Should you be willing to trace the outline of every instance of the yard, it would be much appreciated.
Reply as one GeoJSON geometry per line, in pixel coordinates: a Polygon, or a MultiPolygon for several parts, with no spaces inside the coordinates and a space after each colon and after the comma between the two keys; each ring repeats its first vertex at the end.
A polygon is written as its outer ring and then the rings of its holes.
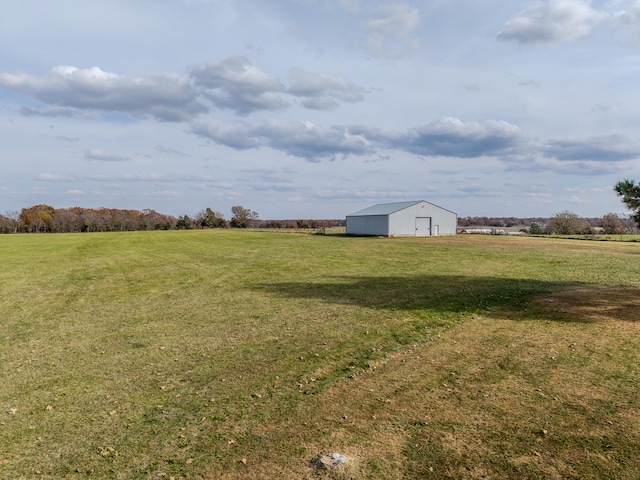
{"type": "Polygon", "coordinates": [[[640,244],[501,236],[467,236],[395,239],[223,230],[0,236],[0,373],[0,478],[231,478],[369,478],[638,478],[640,441],[640,244]],[[330,451],[344,455],[348,462],[333,469],[318,469],[315,460],[330,451]]]}

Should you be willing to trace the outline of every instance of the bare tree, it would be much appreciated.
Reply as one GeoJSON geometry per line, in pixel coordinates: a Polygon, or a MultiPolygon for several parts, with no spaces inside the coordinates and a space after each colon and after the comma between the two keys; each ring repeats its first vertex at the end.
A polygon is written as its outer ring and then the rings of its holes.
{"type": "Polygon", "coordinates": [[[547,227],[549,233],[559,235],[574,235],[579,233],[583,225],[579,216],[572,212],[566,210],[557,213],[552,216],[547,227]]]}
{"type": "Polygon", "coordinates": [[[4,229],[6,233],[17,233],[19,224],[20,216],[20,212],[16,210],[11,211],[5,211],[5,216],[0,216],[3,220],[4,229]]]}
{"type": "Polygon", "coordinates": [[[602,232],[605,234],[621,234],[625,232],[625,228],[620,218],[617,214],[613,213],[608,213],[602,217],[602,232]]]}

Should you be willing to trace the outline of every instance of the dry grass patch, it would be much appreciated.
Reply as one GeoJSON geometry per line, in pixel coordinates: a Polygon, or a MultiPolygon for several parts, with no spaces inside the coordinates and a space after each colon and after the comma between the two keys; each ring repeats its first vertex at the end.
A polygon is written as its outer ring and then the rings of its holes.
{"type": "Polygon", "coordinates": [[[552,308],[559,312],[563,312],[567,319],[575,321],[602,322],[612,322],[617,323],[619,328],[637,332],[640,327],[640,289],[604,286],[600,287],[591,286],[569,289],[555,293],[547,299],[545,303],[555,303],[552,308]]]}
{"type": "Polygon", "coordinates": [[[636,288],[574,288],[536,299],[524,308],[513,312],[503,308],[472,319],[448,332],[396,354],[339,385],[325,391],[304,403],[293,417],[299,421],[284,421],[270,432],[254,431],[266,443],[265,450],[289,456],[273,465],[264,465],[256,458],[257,467],[243,472],[234,478],[372,478],[609,478],[638,478],[640,474],[640,406],[638,398],[640,356],[638,352],[636,315],[640,302],[636,288]],[[314,454],[335,451],[348,455],[352,465],[329,472],[316,472],[308,465],[314,454]]]}

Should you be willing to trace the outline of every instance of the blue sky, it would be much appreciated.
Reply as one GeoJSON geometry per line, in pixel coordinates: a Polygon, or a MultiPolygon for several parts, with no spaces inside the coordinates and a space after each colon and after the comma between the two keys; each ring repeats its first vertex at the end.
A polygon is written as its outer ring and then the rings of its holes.
{"type": "Polygon", "coordinates": [[[261,218],[337,218],[375,203],[424,199],[465,216],[548,216],[566,209],[587,217],[626,211],[611,187],[619,180],[640,177],[640,138],[638,110],[640,103],[640,1],[547,0],[538,2],[508,0],[383,2],[372,0],[59,0],[55,2],[0,0],[0,213],[42,203],[58,207],[148,208],[173,215],[194,214],[208,206],[228,216],[233,204],[257,211],[261,218]]]}

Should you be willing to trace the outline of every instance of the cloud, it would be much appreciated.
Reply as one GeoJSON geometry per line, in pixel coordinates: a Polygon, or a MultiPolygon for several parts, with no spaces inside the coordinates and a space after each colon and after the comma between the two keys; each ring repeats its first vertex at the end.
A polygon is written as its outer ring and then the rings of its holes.
{"type": "Polygon", "coordinates": [[[77,189],[70,189],[72,190],[68,190],[64,193],[68,194],[75,195],[85,195],[85,192],[81,190],[77,189]]]}
{"type": "Polygon", "coordinates": [[[134,182],[160,182],[175,181],[177,180],[177,176],[173,174],[146,173],[144,174],[125,174],[118,178],[119,181],[134,182]]]}
{"type": "Polygon", "coordinates": [[[239,150],[244,150],[252,148],[257,148],[267,145],[268,141],[260,137],[257,127],[254,127],[247,124],[241,124],[230,126],[219,121],[210,121],[206,122],[201,122],[197,123],[192,126],[192,132],[196,134],[214,141],[215,143],[227,146],[239,150]]]}
{"type": "Polygon", "coordinates": [[[458,119],[449,117],[401,132],[396,132],[365,126],[333,126],[329,128],[298,122],[280,122],[272,121],[259,125],[241,124],[230,126],[218,121],[204,122],[194,125],[193,133],[210,139],[217,143],[241,150],[253,148],[268,147],[283,151],[288,154],[314,161],[324,158],[333,158],[337,155],[374,155],[381,149],[392,149],[427,156],[477,157],[504,153],[525,141],[525,137],[516,126],[502,121],[488,121],[482,124],[477,122],[464,123],[458,119]]]}
{"type": "Polygon", "coordinates": [[[79,138],[77,137],[71,137],[60,135],[58,136],[56,136],[55,139],[58,140],[68,142],[75,142],[79,141],[79,138]]]}
{"type": "Polygon", "coordinates": [[[136,174],[127,173],[116,176],[93,175],[87,176],[79,176],[44,173],[37,174],[37,180],[45,182],[55,182],[59,183],[82,182],[86,181],[95,182],[105,182],[109,183],[120,182],[141,182],[164,183],[172,182],[179,183],[183,182],[190,183],[204,183],[208,184],[215,183],[217,188],[226,188],[229,186],[218,181],[213,177],[201,175],[189,175],[165,173],[152,173],[136,174]]]}
{"type": "Polygon", "coordinates": [[[77,181],[77,177],[73,176],[55,174],[43,173],[39,173],[36,178],[41,181],[54,182],[72,182],[77,181]]]}
{"type": "Polygon", "coordinates": [[[379,202],[381,201],[402,198],[406,198],[407,193],[406,190],[366,189],[335,189],[331,189],[321,190],[317,192],[317,196],[322,199],[353,200],[370,202],[374,201],[379,202]]]}
{"type": "Polygon", "coordinates": [[[551,156],[547,156],[543,153],[539,151],[534,150],[530,152],[525,152],[521,155],[506,156],[500,159],[507,165],[507,171],[528,172],[552,172],[556,174],[582,176],[597,176],[615,174],[620,174],[624,169],[621,163],[615,162],[604,162],[598,159],[588,160],[561,160],[551,156]]]}
{"type": "Polygon", "coordinates": [[[82,115],[82,112],[76,108],[69,107],[55,106],[49,106],[40,109],[36,109],[28,107],[22,107],[19,112],[24,116],[32,116],[55,117],[78,117],[82,115]]]}
{"type": "Polygon", "coordinates": [[[456,118],[447,117],[409,130],[407,134],[399,140],[404,143],[398,145],[407,151],[421,155],[435,156],[476,157],[499,154],[519,145],[524,141],[524,137],[519,128],[504,121],[469,122],[465,123],[456,118]]]}
{"type": "Polygon", "coordinates": [[[158,76],[124,76],[104,71],[98,67],[80,69],[70,66],[57,66],[43,79],[24,74],[0,72],[0,87],[29,96],[47,105],[46,109],[38,110],[23,108],[22,113],[26,115],[69,116],[77,115],[77,110],[94,110],[106,112],[117,112],[140,117],[149,115],[161,121],[187,121],[202,113],[208,112],[208,108],[199,99],[197,93],[189,83],[178,77],[170,75],[158,76]]]}
{"type": "Polygon", "coordinates": [[[329,128],[319,127],[309,123],[272,121],[257,125],[243,124],[229,126],[217,121],[197,123],[192,128],[193,133],[210,139],[219,144],[240,150],[263,147],[267,147],[282,151],[290,155],[297,156],[312,161],[316,161],[322,158],[333,158],[337,155],[362,155],[373,152],[366,140],[360,136],[350,135],[345,127],[334,126],[329,128]]]}
{"type": "Polygon", "coordinates": [[[342,77],[319,74],[315,74],[299,69],[292,69],[290,76],[292,83],[287,92],[297,97],[301,97],[303,106],[310,109],[323,110],[327,110],[335,108],[339,105],[338,100],[349,103],[354,103],[363,101],[365,91],[364,87],[357,86],[349,82],[342,77]]]}
{"type": "Polygon", "coordinates": [[[354,103],[364,100],[365,89],[349,82],[341,76],[316,74],[293,68],[290,75],[292,83],[288,88],[280,80],[265,73],[256,67],[246,57],[234,56],[219,62],[204,63],[189,69],[187,78],[170,75],[125,76],[104,71],[98,67],[83,69],[67,66],[55,67],[47,77],[36,77],[24,74],[0,72],[0,89],[7,89],[27,96],[45,105],[37,108],[24,106],[19,111],[25,116],[64,117],[84,117],[95,112],[117,113],[139,118],[152,117],[160,121],[175,122],[189,122],[201,115],[209,112],[212,105],[218,109],[230,110],[241,116],[261,111],[277,111],[290,107],[290,97],[299,98],[304,107],[317,110],[327,110],[337,108],[341,102],[354,103]]]}
{"type": "Polygon", "coordinates": [[[156,145],[155,149],[160,152],[183,157],[187,157],[190,156],[186,153],[176,149],[169,147],[161,145],[156,145]]]}
{"type": "Polygon", "coordinates": [[[624,135],[614,135],[534,141],[522,132],[519,127],[504,121],[467,122],[451,117],[446,117],[401,131],[386,130],[371,126],[359,125],[322,127],[308,123],[271,121],[260,124],[243,124],[230,125],[217,121],[203,122],[193,125],[192,133],[237,150],[270,148],[314,162],[339,156],[364,156],[377,158],[385,151],[398,151],[426,157],[437,157],[465,159],[487,157],[493,157],[507,164],[509,170],[552,171],[570,174],[591,175],[612,173],[620,170],[620,162],[640,159],[640,142],[624,135]]]}
{"type": "Polygon", "coordinates": [[[542,151],[547,155],[562,161],[584,161],[615,162],[640,159],[640,142],[634,140],[627,136],[619,135],[603,135],[601,136],[595,136],[584,139],[569,138],[556,140],[552,139],[545,142],[542,151]]]}
{"type": "Polygon", "coordinates": [[[126,156],[116,154],[108,153],[98,149],[91,149],[86,151],[84,155],[85,159],[92,161],[119,162],[131,160],[131,158],[126,156]]]}
{"type": "Polygon", "coordinates": [[[465,123],[459,119],[451,117],[444,117],[399,133],[363,127],[349,127],[350,132],[362,135],[373,142],[385,147],[425,156],[442,156],[466,158],[503,154],[514,148],[523,144],[527,139],[517,126],[504,121],[469,122],[465,123]]]}
{"type": "Polygon", "coordinates": [[[420,14],[418,10],[406,4],[399,4],[382,5],[378,7],[377,14],[364,21],[364,26],[368,31],[366,47],[373,55],[384,58],[404,56],[417,45],[417,39],[411,38],[410,34],[415,30],[420,21],[420,14]]]}
{"type": "Polygon", "coordinates": [[[247,58],[240,56],[234,56],[220,62],[210,62],[192,68],[189,73],[195,84],[204,90],[205,96],[219,108],[232,110],[239,115],[246,115],[261,110],[277,110],[286,108],[288,104],[279,93],[285,92],[285,86],[277,79],[268,75],[252,65],[247,58]]]}
{"type": "Polygon", "coordinates": [[[620,12],[616,15],[616,19],[620,25],[627,29],[640,35],[640,0],[636,0],[630,4],[628,9],[620,12]]]}
{"type": "Polygon", "coordinates": [[[505,23],[504,27],[498,34],[497,39],[503,41],[516,41],[521,44],[541,44],[574,41],[590,34],[594,26],[609,18],[607,13],[592,8],[590,2],[586,0],[549,0],[545,3],[539,3],[521,12],[505,23]]]}

